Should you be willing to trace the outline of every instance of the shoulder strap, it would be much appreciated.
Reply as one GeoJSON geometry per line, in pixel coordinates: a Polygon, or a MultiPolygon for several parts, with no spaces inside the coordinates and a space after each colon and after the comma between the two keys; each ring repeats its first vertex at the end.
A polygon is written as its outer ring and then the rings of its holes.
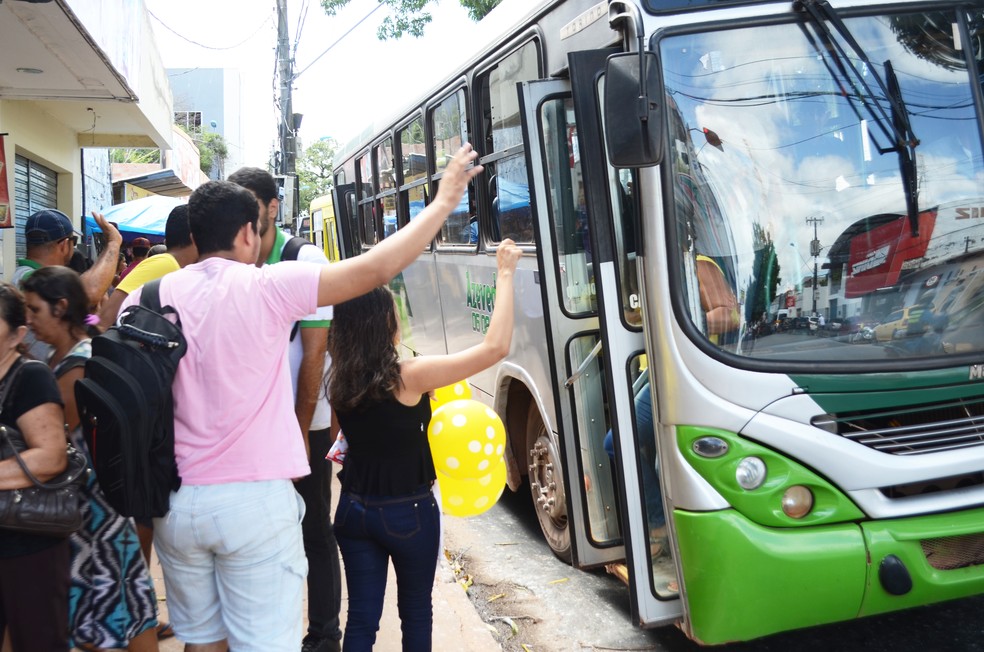
{"type": "Polygon", "coordinates": [[[8,397],[21,371],[28,361],[21,356],[14,364],[8,372],[7,378],[0,390],[0,414],[5,409],[8,397]]]}
{"type": "Polygon", "coordinates": [[[141,292],[140,305],[155,312],[160,313],[162,308],[159,294],[161,279],[156,279],[143,284],[141,292]]]}
{"type": "Polygon", "coordinates": [[[281,254],[281,261],[292,260],[297,260],[298,255],[301,248],[306,245],[312,245],[314,244],[305,238],[298,236],[293,236],[285,244],[281,254]]]}

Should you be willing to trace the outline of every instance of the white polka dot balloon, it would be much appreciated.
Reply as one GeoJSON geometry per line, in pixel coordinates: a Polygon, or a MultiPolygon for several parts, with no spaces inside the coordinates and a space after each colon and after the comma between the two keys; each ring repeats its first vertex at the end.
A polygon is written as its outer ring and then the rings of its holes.
{"type": "Polygon", "coordinates": [[[428,431],[429,440],[435,467],[438,471],[452,478],[463,479],[475,479],[488,475],[503,458],[506,440],[504,427],[500,418],[493,410],[477,400],[466,399],[448,402],[433,412],[428,431]]]}
{"type": "Polygon", "coordinates": [[[503,492],[505,486],[507,470],[504,460],[500,460],[489,473],[478,478],[473,479],[469,478],[464,479],[451,477],[440,472],[437,473],[441,499],[441,508],[444,513],[452,516],[463,517],[475,516],[488,510],[496,503],[503,492]]]}

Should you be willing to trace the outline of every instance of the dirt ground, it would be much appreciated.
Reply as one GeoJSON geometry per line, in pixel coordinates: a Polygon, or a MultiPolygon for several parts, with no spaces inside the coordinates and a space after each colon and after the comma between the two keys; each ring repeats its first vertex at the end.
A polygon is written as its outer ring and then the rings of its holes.
{"type": "Polygon", "coordinates": [[[476,568],[466,554],[459,551],[448,550],[446,555],[459,583],[466,588],[469,597],[476,610],[505,652],[548,652],[557,648],[553,647],[553,641],[556,637],[555,624],[545,621],[550,615],[545,613],[539,598],[531,588],[511,582],[488,584],[482,583],[480,574],[476,577],[470,573],[476,568]]]}

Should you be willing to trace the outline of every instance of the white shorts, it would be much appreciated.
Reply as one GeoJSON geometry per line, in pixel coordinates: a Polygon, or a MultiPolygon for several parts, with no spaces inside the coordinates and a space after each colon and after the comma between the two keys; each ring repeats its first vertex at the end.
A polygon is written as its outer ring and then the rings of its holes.
{"type": "Polygon", "coordinates": [[[296,652],[301,647],[303,587],[308,573],[301,532],[305,504],[289,479],[212,485],[183,486],[171,495],[169,513],[163,518],[154,519],[154,541],[164,573],[169,618],[178,639],[186,643],[203,644],[227,639],[230,649],[240,652],[251,650],[296,652]]]}

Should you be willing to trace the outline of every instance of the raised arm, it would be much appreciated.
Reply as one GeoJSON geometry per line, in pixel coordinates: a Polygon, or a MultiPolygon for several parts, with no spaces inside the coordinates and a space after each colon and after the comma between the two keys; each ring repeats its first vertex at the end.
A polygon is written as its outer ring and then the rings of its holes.
{"type": "Polygon", "coordinates": [[[461,352],[445,355],[415,357],[401,363],[402,396],[411,398],[471,376],[491,366],[509,354],[514,322],[514,278],[516,266],[523,252],[509,238],[501,242],[497,251],[497,273],[495,281],[495,302],[488,329],[482,342],[461,352]]]}
{"type": "Polygon", "coordinates": [[[387,283],[412,262],[437,234],[448,216],[460,202],[470,180],[482,171],[482,166],[469,167],[478,156],[467,142],[456,154],[446,169],[440,183],[437,195],[431,203],[407,225],[375,246],[367,253],[325,267],[321,273],[318,298],[319,306],[332,305],[349,300],[387,283]]]}
{"type": "Polygon", "coordinates": [[[97,305],[105,296],[108,289],[112,282],[117,266],[122,239],[120,232],[99,213],[93,211],[92,216],[106,237],[105,247],[91,268],[84,272],[81,277],[91,306],[97,305]]]}

